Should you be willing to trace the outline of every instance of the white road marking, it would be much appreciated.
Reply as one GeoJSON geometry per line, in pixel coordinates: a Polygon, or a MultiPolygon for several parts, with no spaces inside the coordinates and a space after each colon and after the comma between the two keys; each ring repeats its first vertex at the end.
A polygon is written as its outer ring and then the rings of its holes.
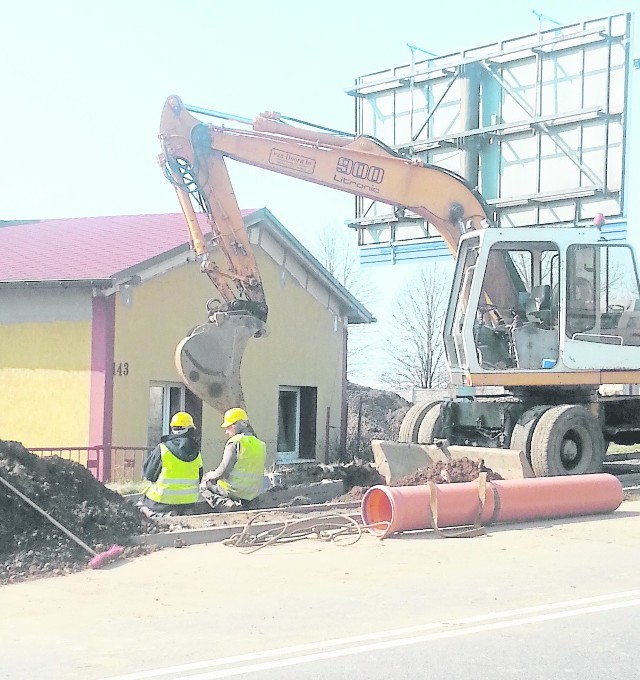
{"type": "Polygon", "coordinates": [[[640,599],[623,599],[640,597],[640,589],[624,592],[505,611],[385,631],[256,652],[110,677],[101,680],[144,680],[150,678],[163,678],[168,676],[182,680],[211,680],[345,656],[476,633],[530,624],[634,606],[640,606],[640,599]],[[233,664],[242,664],[229,668],[193,675],[187,673],[233,664]],[[250,662],[284,656],[289,657],[255,663],[250,662]],[[326,650],[310,654],[302,654],[314,650],[326,650]],[[330,647],[343,647],[331,651],[330,647]]]}

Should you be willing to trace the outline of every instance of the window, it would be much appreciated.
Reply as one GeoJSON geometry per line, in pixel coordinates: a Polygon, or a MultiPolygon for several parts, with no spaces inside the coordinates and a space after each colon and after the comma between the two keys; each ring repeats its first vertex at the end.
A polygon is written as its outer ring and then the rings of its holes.
{"type": "Polygon", "coordinates": [[[640,346],[640,290],[632,251],[624,245],[598,245],[594,246],[571,246],[568,250],[567,267],[568,271],[567,288],[566,335],[576,340],[609,344],[640,346]]]}
{"type": "Polygon", "coordinates": [[[596,328],[596,298],[597,282],[596,253],[599,248],[595,246],[572,246],[568,249],[566,293],[567,297],[566,314],[566,335],[573,338],[578,334],[588,333],[592,336],[598,332],[596,328]]]}
{"type": "Polygon", "coordinates": [[[202,416],[202,401],[182,385],[170,383],[151,383],[149,393],[148,438],[148,446],[155,446],[160,440],[161,436],[169,434],[169,424],[172,417],[177,411],[186,411],[192,415],[196,428],[200,431],[202,416]]]}
{"type": "Polygon", "coordinates": [[[316,438],[317,400],[317,387],[310,387],[281,386],[279,392],[278,409],[277,462],[291,462],[297,460],[315,460],[316,452],[315,446],[316,438]]]}

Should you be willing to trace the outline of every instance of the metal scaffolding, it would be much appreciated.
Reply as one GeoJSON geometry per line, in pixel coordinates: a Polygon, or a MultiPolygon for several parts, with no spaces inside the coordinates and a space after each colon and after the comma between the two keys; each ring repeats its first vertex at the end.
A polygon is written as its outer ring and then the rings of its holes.
{"type": "MultiPolygon", "coordinates": [[[[598,212],[616,224],[615,233],[620,238],[620,221],[624,223],[628,86],[630,77],[632,14],[620,14],[545,30],[444,56],[429,55],[416,64],[415,49],[411,49],[411,63],[361,77],[346,91],[355,98],[357,133],[376,136],[398,152],[460,173],[483,194],[492,211],[490,218],[498,227],[589,224],[598,212]]],[[[398,249],[411,247],[407,260],[438,255],[437,233],[415,215],[358,197],[352,227],[358,229],[360,246],[375,247],[370,253],[371,261],[397,261],[398,249]]]]}

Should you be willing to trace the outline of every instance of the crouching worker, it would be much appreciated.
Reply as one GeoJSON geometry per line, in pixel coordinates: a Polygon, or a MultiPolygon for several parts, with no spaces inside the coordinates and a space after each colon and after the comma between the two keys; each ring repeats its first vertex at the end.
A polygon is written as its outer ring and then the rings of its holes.
{"type": "Polygon", "coordinates": [[[200,487],[203,497],[214,510],[224,511],[246,505],[263,491],[263,481],[266,456],[266,445],[254,435],[249,423],[247,414],[242,408],[233,408],[226,411],[222,425],[228,438],[220,465],[214,470],[205,474],[200,487]]]}
{"type": "Polygon", "coordinates": [[[192,510],[199,497],[199,485],[203,475],[203,465],[192,416],[185,412],[177,412],[170,422],[171,434],[162,438],[145,462],[143,468],[143,476],[151,483],[139,505],[142,512],[149,517],[173,514],[185,514],[192,510]]]}

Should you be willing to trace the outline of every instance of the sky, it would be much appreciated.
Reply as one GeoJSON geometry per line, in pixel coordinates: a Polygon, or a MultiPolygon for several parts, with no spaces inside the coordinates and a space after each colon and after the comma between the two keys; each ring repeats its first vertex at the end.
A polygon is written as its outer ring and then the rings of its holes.
{"type": "MultiPolygon", "coordinates": [[[[399,0],[395,2],[254,0],[233,3],[214,0],[105,0],[99,3],[82,0],[25,0],[5,6],[0,31],[0,73],[4,96],[0,117],[3,133],[0,169],[0,220],[179,212],[174,191],[157,166],[159,118],[166,97],[176,93],[187,103],[251,118],[266,109],[341,130],[354,131],[354,99],[344,92],[359,76],[411,62],[409,43],[441,55],[538,30],[536,11],[562,24],[640,9],[640,0],[543,0],[499,0],[438,3],[425,0],[399,0]]],[[[343,224],[354,216],[353,196],[235,163],[230,169],[240,208],[267,208],[308,248],[318,255],[317,236],[326,227],[343,224]]],[[[367,305],[377,318],[388,318],[394,295],[410,274],[395,267],[367,269],[380,287],[379,299],[367,305]]],[[[361,380],[374,384],[374,374],[361,380]]]]}

